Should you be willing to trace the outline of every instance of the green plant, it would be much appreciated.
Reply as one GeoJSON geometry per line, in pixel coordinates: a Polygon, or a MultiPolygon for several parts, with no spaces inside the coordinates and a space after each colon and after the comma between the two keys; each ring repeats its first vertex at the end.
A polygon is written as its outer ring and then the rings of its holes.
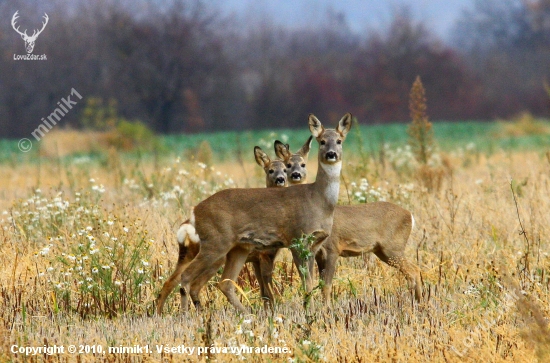
{"type": "Polygon", "coordinates": [[[91,191],[75,192],[73,198],[65,198],[60,192],[53,197],[44,196],[38,189],[30,199],[17,201],[12,208],[12,224],[17,227],[16,233],[22,241],[27,241],[29,247],[35,250],[34,261],[38,281],[43,288],[50,292],[52,312],[56,314],[62,311],[75,312],[84,317],[89,315],[113,317],[121,313],[139,313],[144,308],[143,301],[146,291],[150,290],[153,277],[149,248],[154,241],[140,219],[131,219],[127,214],[120,218],[108,212],[98,205],[106,188],[92,179],[91,191]]]}
{"type": "MultiPolygon", "coordinates": [[[[296,238],[292,240],[292,244],[289,248],[293,249],[298,255],[301,260],[305,262],[304,265],[299,267],[300,271],[304,277],[310,273],[307,267],[307,262],[313,257],[313,253],[309,250],[311,246],[315,240],[315,236],[312,234],[307,235],[303,233],[300,238],[296,238]]],[[[306,289],[305,280],[302,286],[304,290],[306,289]]]]}

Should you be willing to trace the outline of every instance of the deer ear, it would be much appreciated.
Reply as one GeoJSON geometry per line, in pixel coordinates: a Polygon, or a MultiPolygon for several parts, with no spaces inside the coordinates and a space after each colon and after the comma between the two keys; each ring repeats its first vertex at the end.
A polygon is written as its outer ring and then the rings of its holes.
{"type": "Polygon", "coordinates": [[[310,136],[306,142],[297,153],[305,159],[309,158],[308,157],[309,152],[311,148],[311,144],[313,137],[314,136],[310,136]]]}
{"type": "Polygon", "coordinates": [[[277,157],[283,160],[287,159],[291,157],[291,154],[288,145],[283,144],[281,141],[277,140],[274,143],[274,145],[275,153],[277,157]]]}
{"type": "Polygon", "coordinates": [[[336,130],[344,137],[346,136],[350,129],[352,125],[352,117],[351,113],[346,113],[339,122],[337,127],[336,130]]]}
{"type": "Polygon", "coordinates": [[[309,128],[312,135],[317,138],[324,132],[324,128],[319,120],[312,114],[310,114],[309,117],[309,128]]]}
{"type": "Polygon", "coordinates": [[[258,165],[265,168],[267,164],[271,163],[270,162],[270,159],[268,155],[264,152],[263,151],[260,147],[256,146],[255,145],[254,151],[255,159],[258,165]]]}

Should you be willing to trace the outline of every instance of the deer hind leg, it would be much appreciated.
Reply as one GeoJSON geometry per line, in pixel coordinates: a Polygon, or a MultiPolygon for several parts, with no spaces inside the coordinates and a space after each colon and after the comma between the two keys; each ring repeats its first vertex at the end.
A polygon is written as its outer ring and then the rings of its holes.
{"type": "MultiPolygon", "coordinates": [[[[197,310],[201,310],[202,307],[199,296],[201,290],[206,284],[210,278],[206,275],[202,275],[191,283],[190,288],[189,295],[193,304],[197,310]]],[[[223,265],[225,261],[225,256],[214,263],[216,267],[216,271],[223,265]]]]}
{"type": "Polygon", "coordinates": [[[263,287],[262,298],[266,307],[266,308],[270,307],[274,300],[273,276],[274,266],[274,262],[278,251],[273,252],[260,253],[260,261],[259,265],[262,283],[263,287]]]}
{"type": "Polygon", "coordinates": [[[258,255],[258,259],[254,258],[251,262],[253,266],[255,276],[258,282],[259,287],[260,291],[260,295],[263,299],[267,298],[265,289],[266,287],[264,284],[262,276],[262,270],[260,258],[258,255]]]}
{"type": "Polygon", "coordinates": [[[327,261],[327,252],[325,248],[321,248],[315,255],[315,260],[318,268],[320,280],[321,278],[324,282],[325,280],[325,273],[327,261]]]}
{"type": "Polygon", "coordinates": [[[179,255],[175,270],[172,274],[167,280],[164,284],[158,296],[157,301],[157,314],[161,314],[166,300],[168,296],[180,282],[182,272],[183,272],[186,267],[194,258],[198,253],[200,246],[200,244],[187,240],[179,244],[179,255]]]}
{"type": "Polygon", "coordinates": [[[226,262],[223,274],[221,280],[218,285],[219,288],[233,306],[241,312],[243,313],[247,312],[246,308],[242,305],[235,293],[234,285],[242,268],[244,265],[249,254],[249,250],[241,247],[235,247],[229,251],[226,258],[226,262]]]}
{"type": "Polygon", "coordinates": [[[324,300],[327,304],[331,305],[332,301],[331,296],[333,279],[336,271],[336,267],[338,258],[338,254],[328,250],[325,259],[325,268],[322,276],[324,283],[322,290],[324,300]]]}
{"type": "Polygon", "coordinates": [[[402,251],[397,252],[395,251],[386,251],[380,248],[378,248],[373,251],[377,257],[390,266],[394,267],[404,274],[407,279],[410,290],[414,289],[415,293],[415,300],[419,302],[422,297],[422,291],[421,282],[420,271],[419,267],[407,260],[404,256],[402,251]]]}
{"type": "Polygon", "coordinates": [[[182,312],[186,312],[188,308],[187,297],[190,292],[190,285],[194,283],[194,298],[198,298],[198,292],[203,285],[214,275],[223,262],[224,257],[227,253],[230,246],[226,247],[219,243],[217,244],[210,241],[203,241],[199,252],[191,262],[184,270],[181,275],[181,291],[180,289],[182,306],[181,305],[182,312]],[[212,261],[217,261],[213,263],[212,261]]]}

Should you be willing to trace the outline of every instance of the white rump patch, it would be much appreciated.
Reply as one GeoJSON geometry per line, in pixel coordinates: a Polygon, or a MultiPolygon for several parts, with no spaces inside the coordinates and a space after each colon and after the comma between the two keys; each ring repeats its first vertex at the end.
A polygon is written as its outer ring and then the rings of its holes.
{"type": "Polygon", "coordinates": [[[187,237],[191,242],[195,243],[199,243],[200,239],[193,225],[192,225],[188,223],[184,223],[179,229],[177,233],[177,239],[179,244],[182,244],[187,245],[187,237]]]}

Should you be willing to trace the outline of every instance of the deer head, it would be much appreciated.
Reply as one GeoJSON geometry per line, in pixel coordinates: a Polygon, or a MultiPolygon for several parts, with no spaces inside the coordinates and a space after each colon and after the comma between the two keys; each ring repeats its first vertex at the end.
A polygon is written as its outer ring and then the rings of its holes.
{"type": "Polygon", "coordinates": [[[290,184],[294,185],[306,183],[307,177],[307,171],[306,164],[308,159],[308,155],[311,147],[312,137],[311,135],[299,151],[294,154],[290,152],[289,144],[283,144],[280,140],[275,140],[274,147],[277,157],[284,161],[287,171],[287,176],[290,184]]]}
{"type": "Polygon", "coordinates": [[[266,175],[266,187],[287,187],[287,172],[285,164],[282,160],[271,160],[269,157],[260,147],[256,146],[254,149],[254,153],[256,161],[264,170],[266,175]]]}
{"type": "Polygon", "coordinates": [[[11,23],[14,30],[19,34],[20,34],[22,38],[25,42],[25,47],[28,54],[32,53],[34,48],[36,39],[41,33],[47,25],[49,18],[46,12],[43,17],[45,21],[43,22],[42,29],[38,30],[34,30],[32,35],[30,36],[27,35],[27,29],[23,32],[19,31],[19,27],[16,27],[16,21],[19,17],[17,10],[16,13],[13,15],[11,23]]]}

